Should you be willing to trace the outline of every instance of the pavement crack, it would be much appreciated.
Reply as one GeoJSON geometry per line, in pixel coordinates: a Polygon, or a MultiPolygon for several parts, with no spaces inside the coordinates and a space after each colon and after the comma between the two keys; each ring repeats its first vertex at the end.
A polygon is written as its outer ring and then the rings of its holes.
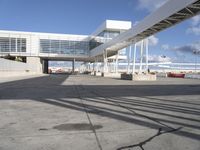
{"type": "Polygon", "coordinates": [[[78,86],[81,90],[81,88],[78,84],[77,86],[75,83],[73,84],[75,89],[74,89],[76,92],[78,96],[78,98],[79,98],[86,113],[86,115],[91,126],[91,128],[95,136],[98,146],[100,150],[103,150],[102,145],[101,147],[100,141],[98,137],[94,126],[90,118],[88,110],[83,100],[84,100],[80,93],[80,89],[79,91],[78,86]]]}
{"type": "Polygon", "coordinates": [[[153,139],[157,137],[165,134],[174,132],[178,131],[182,129],[182,127],[180,127],[178,128],[165,131],[164,132],[162,128],[159,128],[157,133],[156,134],[141,142],[137,144],[126,146],[122,146],[124,147],[117,148],[117,150],[123,150],[133,148],[139,147],[141,150],[144,150],[143,146],[147,144],[147,143],[152,141],[153,139]]]}
{"type": "Polygon", "coordinates": [[[120,107],[129,111],[133,114],[140,117],[145,118],[154,122],[163,126],[164,128],[165,126],[165,129],[159,128],[157,133],[156,134],[141,142],[137,144],[132,145],[119,148],[117,150],[129,149],[130,148],[138,147],[142,150],[144,150],[143,146],[147,143],[154,139],[155,138],[161,135],[177,131],[181,129],[183,127],[175,128],[174,128],[164,123],[163,123],[158,120],[154,118],[150,117],[149,116],[138,113],[132,109],[125,106],[121,104],[114,99],[113,99],[103,96],[96,91],[85,89],[83,85],[79,85],[82,90],[85,90],[97,96],[101,97],[106,100],[112,102],[114,104],[118,105],[118,107],[120,107]]]}
{"type": "MultiPolygon", "coordinates": [[[[133,114],[140,117],[145,118],[154,122],[156,122],[156,123],[161,125],[165,127],[173,130],[174,128],[157,120],[157,119],[150,117],[146,115],[141,115],[143,114],[138,113],[130,108],[125,107],[127,106],[122,105],[118,102],[116,102],[116,100],[109,98],[106,97],[101,95],[95,91],[87,90],[88,91],[91,93],[93,93],[93,94],[101,97],[108,101],[113,102],[111,103],[116,104],[120,107],[127,110],[133,114]]],[[[82,89],[84,89],[83,85],[81,85],[82,89]]]]}

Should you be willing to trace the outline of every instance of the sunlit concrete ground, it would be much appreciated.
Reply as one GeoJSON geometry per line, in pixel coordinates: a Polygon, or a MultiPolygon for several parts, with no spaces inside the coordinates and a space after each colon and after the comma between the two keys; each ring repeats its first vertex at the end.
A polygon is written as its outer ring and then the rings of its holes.
{"type": "Polygon", "coordinates": [[[157,81],[151,82],[142,82],[124,81],[117,79],[113,79],[80,75],[75,76],[59,75],[51,75],[49,76],[35,76],[25,79],[21,78],[16,79],[0,79],[0,150],[96,150],[100,149],[107,150],[125,149],[142,150],[200,150],[200,80],[178,79],[162,78],[157,81]]]}

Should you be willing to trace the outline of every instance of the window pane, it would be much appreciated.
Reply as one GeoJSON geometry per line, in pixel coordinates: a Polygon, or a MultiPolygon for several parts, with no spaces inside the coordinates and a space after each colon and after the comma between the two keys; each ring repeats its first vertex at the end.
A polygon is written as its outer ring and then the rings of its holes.
{"type": "Polygon", "coordinates": [[[45,53],[51,53],[60,54],[77,55],[88,55],[89,46],[89,42],[83,41],[77,41],[61,40],[49,40],[41,39],[40,42],[40,52],[45,53]]]}

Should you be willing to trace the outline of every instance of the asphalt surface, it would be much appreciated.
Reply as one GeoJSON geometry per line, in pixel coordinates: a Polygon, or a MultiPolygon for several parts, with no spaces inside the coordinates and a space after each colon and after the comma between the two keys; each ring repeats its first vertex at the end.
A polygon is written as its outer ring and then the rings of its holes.
{"type": "Polygon", "coordinates": [[[200,150],[200,80],[188,79],[182,79],[162,78],[152,82],[138,82],[82,75],[50,75],[48,76],[35,76],[27,78],[7,79],[0,79],[0,150],[129,150],[200,150]]]}

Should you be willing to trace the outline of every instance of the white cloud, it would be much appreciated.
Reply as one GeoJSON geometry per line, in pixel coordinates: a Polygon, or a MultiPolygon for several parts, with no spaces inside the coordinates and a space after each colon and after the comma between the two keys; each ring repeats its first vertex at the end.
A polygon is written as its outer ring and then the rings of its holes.
{"type": "Polygon", "coordinates": [[[196,52],[200,53],[200,41],[195,43],[184,45],[185,46],[175,47],[171,50],[174,50],[182,54],[185,53],[190,53],[194,54],[194,52],[196,52]]]}
{"type": "Polygon", "coordinates": [[[139,4],[138,8],[139,7],[141,9],[146,9],[151,12],[152,11],[153,11],[158,8],[162,6],[164,3],[168,1],[169,0],[138,0],[139,4]]]}
{"type": "Polygon", "coordinates": [[[191,24],[191,25],[186,31],[187,34],[193,34],[198,36],[199,34],[200,36],[200,15],[194,17],[190,20],[191,24]]]}
{"type": "Polygon", "coordinates": [[[160,47],[164,50],[169,50],[170,48],[171,47],[167,44],[165,44],[160,47]]]}
{"type": "Polygon", "coordinates": [[[149,55],[149,62],[170,62],[173,60],[171,58],[163,55],[149,55]]]}
{"type": "Polygon", "coordinates": [[[199,34],[200,36],[200,25],[198,26],[193,26],[188,28],[186,32],[188,34],[193,34],[198,36],[199,34]]]}
{"type": "Polygon", "coordinates": [[[198,25],[200,22],[200,15],[196,15],[198,16],[194,16],[191,20],[192,22],[190,23],[194,26],[198,25]]]}
{"type": "Polygon", "coordinates": [[[137,26],[135,25],[139,24],[139,21],[135,21],[135,23],[134,21],[132,26],[137,26]]]}
{"type": "Polygon", "coordinates": [[[152,46],[156,46],[158,44],[159,40],[158,38],[153,35],[154,36],[151,36],[147,39],[149,39],[149,45],[152,46]]]}

